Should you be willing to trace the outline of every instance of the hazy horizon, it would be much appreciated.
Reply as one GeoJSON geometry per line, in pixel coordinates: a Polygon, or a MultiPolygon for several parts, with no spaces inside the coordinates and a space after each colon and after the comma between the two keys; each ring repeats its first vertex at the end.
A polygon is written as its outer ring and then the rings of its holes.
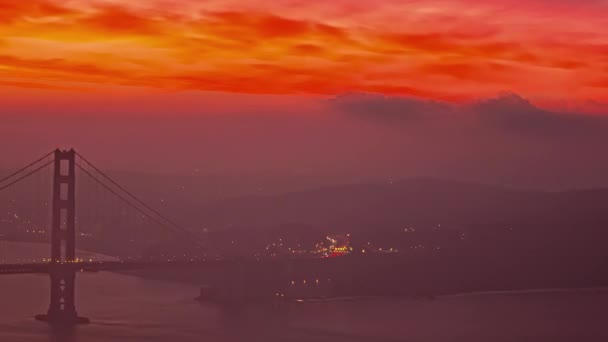
{"type": "Polygon", "coordinates": [[[90,113],[63,115],[23,114],[3,117],[0,142],[8,147],[17,139],[20,143],[6,150],[3,168],[16,167],[37,155],[57,147],[73,148],[110,170],[141,173],[146,170],[161,174],[222,176],[227,179],[234,177],[304,179],[308,182],[321,184],[365,182],[424,177],[469,181],[527,188],[550,189],[608,187],[608,160],[601,158],[604,144],[608,144],[608,119],[601,115],[543,110],[518,95],[505,94],[467,104],[455,104],[421,99],[373,94],[348,94],[326,99],[307,99],[304,105],[281,105],[276,108],[226,113],[190,107],[189,112],[169,117],[142,112],[136,115],[112,113],[123,106],[110,104],[103,114],[93,106],[90,113]]]}

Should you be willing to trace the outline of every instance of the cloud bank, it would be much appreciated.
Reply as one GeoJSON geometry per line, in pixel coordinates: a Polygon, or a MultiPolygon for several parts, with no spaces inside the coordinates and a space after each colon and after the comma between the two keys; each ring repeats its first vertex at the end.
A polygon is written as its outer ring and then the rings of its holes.
{"type": "Polygon", "coordinates": [[[502,91],[516,92],[546,107],[565,99],[585,108],[588,101],[607,102],[608,58],[608,8],[603,1],[574,2],[570,1],[461,0],[401,1],[322,1],[266,0],[247,3],[232,0],[180,1],[169,6],[163,1],[70,1],[40,0],[22,1],[0,0],[0,88],[19,88],[23,97],[31,96],[31,90],[50,89],[107,93],[124,87],[177,91],[198,90],[258,94],[317,94],[329,96],[349,92],[373,92],[388,95],[413,96],[442,101],[459,102],[488,97],[502,91]]]}

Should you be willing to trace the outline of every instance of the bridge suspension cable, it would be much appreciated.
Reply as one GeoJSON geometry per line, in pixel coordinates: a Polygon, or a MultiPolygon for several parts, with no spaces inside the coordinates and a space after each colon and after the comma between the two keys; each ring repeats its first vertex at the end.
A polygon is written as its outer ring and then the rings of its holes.
{"type": "Polygon", "coordinates": [[[80,154],[77,152],[75,153],[86,163],[102,176],[127,195],[148,210],[176,229],[181,230],[188,232],[188,230],[181,227],[177,224],[171,220],[167,218],[157,211],[141,200],[136,196],[127,190],[90,162],[80,154]]]}
{"type": "Polygon", "coordinates": [[[200,247],[203,247],[197,236],[192,232],[180,226],[176,223],[166,217],[119,184],[77,152],[79,158],[111,184],[110,186],[105,182],[94,175],[91,171],[87,170],[84,166],[77,162],[75,166],[94,181],[123,202],[161,227],[168,230],[179,232],[194,240],[193,242],[200,247]]]}
{"type": "MultiPolygon", "coordinates": [[[[4,190],[21,181],[35,174],[40,171],[54,162],[54,160],[52,160],[48,162],[37,168],[5,185],[1,186],[0,187],[0,191],[4,190]]],[[[6,180],[18,175],[22,172],[26,170],[33,165],[35,165],[35,163],[34,163],[29,166],[25,168],[20,170],[20,172],[15,173],[9,177],[7,177],[1,181],[0,182],[1,183],[6,180]]],[[[39,162],[43,159],[40,160],[36,162],[39,162]]],[[[48,157],[48,155],[44,157],[48,157]]]]}
{"type": "MultiPolygon", "coordinates": [[[[0,184],[5,182],[5,181],[9,180],[23,172],[37,164],[50,156],[55,152],[53,151],[50,152],[43,156],[27,165],[7,176],[1,179],[0,180],[0,184]]],[[[47,165],[50,164],[49,162],[47,165]]]]}
{"type": "Polygon", "coordinates": [[[76,166],[89,177],[115,196],[124,202],[143,215],[144,215],[162,227],[167,229],[171,229],[173,228],[166,225],[166,224],[158,220],[140,208],[133,204],[123,196],[106,184],[104,183],[83,167],[77,162],[76,166]]]}

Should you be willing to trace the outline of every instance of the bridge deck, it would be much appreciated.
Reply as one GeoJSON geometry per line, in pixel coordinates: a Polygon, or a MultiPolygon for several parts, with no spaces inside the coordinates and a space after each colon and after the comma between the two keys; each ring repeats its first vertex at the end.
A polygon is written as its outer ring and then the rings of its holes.
{"type": "Polygon", "coordinates": [[[270,260],[249,260],[227,259],[219,259],[217,260],[179,261],[109,261],[87,262],[46,263],[8,264],[0,264],[0,275],[21,274],[47,274],[55,270],[82,272],[116,271],[127,270],[150,269],[175,268],[210,268],[232,266],[239,264],[257,263],[276,264],[277,267],[285,266],[286,261],[270,260]]]}

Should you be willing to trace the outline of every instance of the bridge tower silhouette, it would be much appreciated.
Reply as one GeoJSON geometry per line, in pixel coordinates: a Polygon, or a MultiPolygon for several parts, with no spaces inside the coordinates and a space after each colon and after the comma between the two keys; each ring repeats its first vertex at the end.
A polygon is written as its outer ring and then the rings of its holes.
{"type": "MultiPolygon", "coordinates": [[[[57,325],[68,325],[88,323],[89,319],[78,316],[76,309],[76,273],[89,272],[186,267],[201,267],[209,264],[205,253],[206,247],[200,236],[171,220],[118,183],[75,150],[64,150],[56,149],[12,173],[0,179],[0,194],[37,174],[45,179],[51,178],[50,222],[41,225],[33,224],[32,216],[17,214],[14,207],[18,201],[28,196],[37,197],[46,191],[37,185],[32,193],[25,191],[25,196],[20,197],[10,193],[8,210],[0,214],[1,222],[10,222],[16,232],[35,233],[44,236],[50,235],[50,258],[29,259],[13,264],[0,262],[0,275],[19,274],[48,274],[50,279],[50,299],[47,313],[35,316],[35,319],[57,325]],[[99,237],[100,233],[90,230],[101,222],[94,220],[92,224],[83,219],[86,215],[77,216],[76,210],[77,202],[77,173],[95,185],[95,190],[111,194],[123,206],[116,214],[125,218],[123,209],[132,211],[134,221],[126,224],[114,221],[102,220],[107,214],[98,215],[98,209],[104,210],[104,203],[93,197],[94,202],[83,201],[78,207],[91,209],[93,204],[96,218],[102,217],[101,226],[115,227],[114,231],[125,244],[118,250],[107,245],[113,241],[99,237]],[[177,243],[179,251],[173,250],[172,257],[161,250],[133,255],[139,245],[145,249],[154,235],[154,227],[160,228],[161,243],[177,243]],[[102,253],[109,251],[110,255],[98,255],[102,258],[107,256],[117,260],[103,260],[91,254],[87,262],[76,255],[85,251],[76,249],[77,237],[85,248],[91,248],[102,253]],[[135,225],[134,229],[139,230],[137,217],[146,229],[143,245],[136,243],[136,236],[128,232],[128,226],[135,225]],[[165,232],[173,232],[175,240],[169,240],[165,232]],[[124,254],[124,246],[130,250],[124,254]],[[47,172],[52,171],[52,177],[47,172]]],[[[49,208],[47,196],[42,207],[49,208]]],[[[86,187],[79,183],[79,191],[86,187]]],[[[224,260],[219,260],[214,264],[221,264],[224,260]]],[[[90,194],[81,199],[91,198],[90,194]]],[[[29,236],[23,241],[31,241],[29,236]]]]}
{"type": "Polygon", "coordinates": [[[50,304],[47,314],[37,315],[35,319],[55,323],[89,323],[88,319],[77,315],[75,304],[75,283],[76,273],[73,267],[65,266],[76,261],[76,161],[76,152],[72,149],[68,151],[62,151],[58,149],[54,153],[54,171],[52,193],[51,255],[49,268],[50,284],[50,304]]]}

